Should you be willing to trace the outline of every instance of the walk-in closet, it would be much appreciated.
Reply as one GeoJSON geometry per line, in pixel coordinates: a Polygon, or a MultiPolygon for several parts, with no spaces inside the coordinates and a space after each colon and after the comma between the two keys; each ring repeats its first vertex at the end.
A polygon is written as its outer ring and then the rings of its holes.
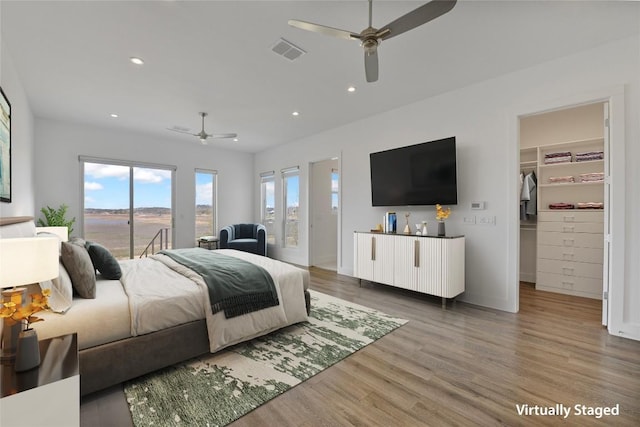
{"type": "Polygon", "coordinates": [[[519,118],[520,120],[520,281],[534,284],[536,289],[602,300],[605,260],[605,245],[604,236],[607,208],[606,186],[607,136],[607,103],[594,103],[519,118]]]}

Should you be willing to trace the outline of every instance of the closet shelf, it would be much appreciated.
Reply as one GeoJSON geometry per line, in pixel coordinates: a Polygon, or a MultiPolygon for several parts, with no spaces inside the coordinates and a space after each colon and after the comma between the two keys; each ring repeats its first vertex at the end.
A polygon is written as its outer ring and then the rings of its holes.
{"type": "Polygon", "coordinates": [[[600,186],[604,185],[604,181],[598,181],[596,182],[577,182],[561,183],[539,184],[538,183],[538,187],[544,188],[565,187],[572,187],[595,186],[600,186]]]}
{"type": "Polygon", "coordinates": [[[548,164],[540,164],[538,167],[541,169],[549,169],[565,167],[577,167],[580,165],[604,165],[604,160],[589,160],[591,161],[571,162],[567,162],[548,164]]]}
{"type": "Polygon", "coordinates": [[[520,163],[520,167],[533,167],[537,166],[538,162],[535,160],[531,161],[521,161],[520,163]]]}

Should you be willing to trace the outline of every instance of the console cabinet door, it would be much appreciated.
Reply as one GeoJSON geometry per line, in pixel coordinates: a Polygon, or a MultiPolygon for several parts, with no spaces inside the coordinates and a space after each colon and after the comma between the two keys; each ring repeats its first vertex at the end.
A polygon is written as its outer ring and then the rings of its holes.
{"type": "Polygon", "coordinates": [[[418,273],[420,263],[419,254],[420,256],[419,239],[412,237],[398,236],[396,240],[394,263],[395,272],[393,285],[397,287],[413,290],[418,290],[418,273]]]}
{"type": "Polygon", "coordinates": [[[447,242],[443,239],[437,239],[423,238],[419,240],[419,265],[417,269],[417,291],[437,296],[443,296],[443,276],[442,268],[443,256],[442,252],[443,244],[447,242]]]}
{"type": "Polygon", "coordinates": [[[394,241],[392,236],[380,234],[362,233],[355,233],[355,259],[356,277],[363,279],[380,283],[393,284],[394,271],[392,262],[394,249],[394,241]]]}

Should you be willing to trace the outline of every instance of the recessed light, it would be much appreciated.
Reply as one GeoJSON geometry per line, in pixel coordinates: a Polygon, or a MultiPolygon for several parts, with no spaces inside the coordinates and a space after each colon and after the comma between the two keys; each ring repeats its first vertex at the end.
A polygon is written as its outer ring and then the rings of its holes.
{"type": "Polygon", "coordinates": [[[296,117],[299,116],[299,112],[298,111],[294,111],[293,113],[292,111],[292,116],[296,117]]]}
{"type": "Polygon", "coordinates": [[[233,142],[237,142],[240,140],[238,138],[234,138],[233,141],[233,142]]]}
{"type": "Polygon", "coordinates": [[[142,65],[144,64],[144,60],[140,59],[142,58],[134,57],[130,57],[130,60],[133,64],[138,65],[142,65]]]}
{"type": "Polygon", "coordinates": [[[354,86],[349,86],[347,89],[347,91],[351,93],[356,91],[356,87],[354,86]]]}
{"type": "Polygon", "coordinates": [[[110,117],[114,118],[118,118],[119,116],[118,114],[112,113],[111,112],[110,117]]]}

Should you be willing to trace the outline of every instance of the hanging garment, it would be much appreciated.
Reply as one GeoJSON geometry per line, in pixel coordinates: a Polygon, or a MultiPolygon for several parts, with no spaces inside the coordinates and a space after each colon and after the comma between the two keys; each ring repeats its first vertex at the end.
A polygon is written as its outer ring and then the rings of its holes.
{"type": "Polygon", "coordinates": [[[533,215],[537,215],[537,178],[534,171],[527,174],[524,178],[521,191],[521,211],[520,220],[528,220],[533,215]]]}

